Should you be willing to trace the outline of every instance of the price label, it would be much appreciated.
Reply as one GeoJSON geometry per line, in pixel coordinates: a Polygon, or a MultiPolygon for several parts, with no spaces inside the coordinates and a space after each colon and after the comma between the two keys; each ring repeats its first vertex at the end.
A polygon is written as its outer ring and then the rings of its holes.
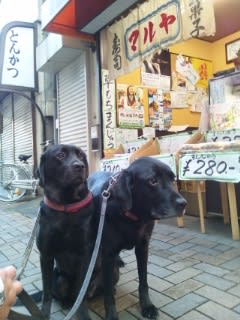
{"type": "Polygon", "coordinates": [[[103,159],[100,163],[100,170],[102,171],[106,171],[114,173],[120,172],[123,169],[127,168],[129,165],[129,156],[127,155],[128,156],[119,157],[108,159],[103,159]]]}
{"type": "Polygon", "coordinates": [[[236,183],[240,181],[240,152],[228,151],[226,152],[201,152],[183,154],[179,160],[179,180],[213,180],[225,182],[231,182],[236,183]]]}
{"type": "Polygon", "coordinates": [[[160,155],[150,156],[157,159],[163,162],[171,168],[171,169],[174,173],[176,176],[176,164],[175,157],[171,154],[162,154],[164,155],[160,155]]]}
{"type": "Polygon", "coordinates": [[[214,131],[208,131],[206,134],[206,142],[215,142],[224,141],[228,142],[238,140],[240,139],[240,130],[236,129],[231,129],[233,130],[214,131]]]}
{"type": "Polygon", "coordinates": [[[147,142],[147,140],[143,140],[139,139],[139,140],[127,142],[123,144],[124,149],[126,153],[132,153],[139,149],[141,146],[147,142]]]}

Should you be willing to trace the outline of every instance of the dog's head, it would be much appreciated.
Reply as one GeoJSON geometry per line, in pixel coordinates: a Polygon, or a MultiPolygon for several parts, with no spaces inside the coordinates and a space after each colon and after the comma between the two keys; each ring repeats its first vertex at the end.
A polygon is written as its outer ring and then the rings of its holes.
{"type": "Polygon", "coordinates": [[[186,205],[186,201],[177,190],[175,175],[172,171],[169,166],[158,160],[150,157],[143,157],[136,160],[126,169],[121,172],[116,183],[112,188],[113,197],[121,204],[123,211],[131,211],[145,219],[159,219],[164,216],[181,216],[184,212],[186,205]]]}
{"type": "Polygon", "coordinates": [[[41,187],[47,192],[50,188],[52,193],[58,190],[64,190],[78,188],[82,186],[85,187],[89,171],[88,166],[86,155],[82,149],[74,145],[70,145],[58,144],[50,147],[46,152],[42,154],[40,161],[39,171],[39,182],[41,187]]]}

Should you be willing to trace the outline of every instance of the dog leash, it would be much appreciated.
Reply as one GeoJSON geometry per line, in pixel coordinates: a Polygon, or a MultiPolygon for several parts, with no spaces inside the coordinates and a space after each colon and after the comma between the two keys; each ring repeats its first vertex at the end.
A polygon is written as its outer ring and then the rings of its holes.
{"type": "MultiPolygon", "coordinates": [[[[27,293],[24,288],[19,295],[18,293],[18,297],[23,304],[27,309],[30,312],[31,316],[23,314],[21,314],[11,309],[8,318],[10,320],[39,320],[43,319],[43,316],[40,310],[34,301],[28,293],[27,293]]],[[[31,234],[24,252],[20,268],[17,272],[16,279],[20,281],[22,274],[23,274],[33,247],[35,237],[37,232],[40,216],[40,207],[39,207],[36,219],[31,234]]]]}
{"type": "MultiPolygon", "coordinates": [[[[91,259],[89,265],[83,284],[74,304],[71,309],[63,320],[70,320],[74,316],[83,300],[87,290],[91,278],[98,254],[101,241],[106,212],[107,202],[110,196],[110,191],[112,187],[116,182],[116,178],[112,176],[109,182],[108,188],[102,192],[102,202],[97,236],[91,259]]],[[[43,320],[44,318],[40,310],[29,294],[23,289],[21,293],[18,296],[21,301],[26,308],[30,312],[31,316],[19,313],[11,309],[8,318],[10,320],[43,320]]],[[[30,255],[33,247],[34,239],[36,235],[38,227],[40,216],[40,206],[39,208],[35,222],[35,223],[22,259],[20,270],[17,273],[16,277],[19,281],[25,269],[30,255]]]]}
{"type": "Polygon", "coordinates": [[[70,320],[74,316],[83,300],[87,290],[92,274],[96,261],[101,241],[104,223],[107,204],[107,200],[109,199],[110,195],[110,191],[113,185],[116,181],[115,177],[111,177],[109,183],[108,188],[102,192],[102,199],[103,197],[101,208],[100,219],[98,229],[97,237],[95,243],[94,249],[92,255],[88,269],[82,286],[77,298],[73,306],[67,315],[63,320],[70,320]]]}
{"type": "Polygon", "coordinates": [[[21,264],[20,268],[17,273],[16,278],[18,280],[20,280],[23,273],[25,269],[30,255],[33,247],[35,237],[37,232],[40,216],[40,207],[39,207],[36,219],[35,220],[34,226],[31,233],[29,240],[24,253],[21,264]]]}

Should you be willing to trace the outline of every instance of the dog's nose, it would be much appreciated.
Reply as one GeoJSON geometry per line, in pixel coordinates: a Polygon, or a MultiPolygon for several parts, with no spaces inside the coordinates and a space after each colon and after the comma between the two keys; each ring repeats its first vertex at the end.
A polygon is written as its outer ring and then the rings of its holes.
{"type": "Polygon", "coordinates": [[[176,206],[177,210],[181,211],[182,212],[185,208],[187,204],[187,201],[182,197],[178,197],[176,200],[176,206]]]}
{"type": "Polygon", "coordinates": [[[75,161],[75,163],[74,161],[72,165],[74,169],[84,169],[85,168],[85,164],[83,162],[79,161],[75,161]]]}

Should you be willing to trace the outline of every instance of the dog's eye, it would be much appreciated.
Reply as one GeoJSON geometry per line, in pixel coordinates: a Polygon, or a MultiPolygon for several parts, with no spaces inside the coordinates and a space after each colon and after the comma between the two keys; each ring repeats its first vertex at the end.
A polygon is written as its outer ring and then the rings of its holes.
{"type": "Polygon", "coordinates": [[[65,158],[65,153],[64,152],[60,152],[56,155],[57,159],[62,160],[65,158]]]}
{"type": "Polygon", "coordinates": [[[80,154],[79,152],[78,157],[79,159],[83,161],[84,161],[84,157],[81,152],[80,154]]]}
{"type": "Polygon", "coordinates": [[[155,186],[159,184],[159,180],[155,177],[154,177],[150,179],[149,178],[149,183],[151,186],[155,186]]]}

